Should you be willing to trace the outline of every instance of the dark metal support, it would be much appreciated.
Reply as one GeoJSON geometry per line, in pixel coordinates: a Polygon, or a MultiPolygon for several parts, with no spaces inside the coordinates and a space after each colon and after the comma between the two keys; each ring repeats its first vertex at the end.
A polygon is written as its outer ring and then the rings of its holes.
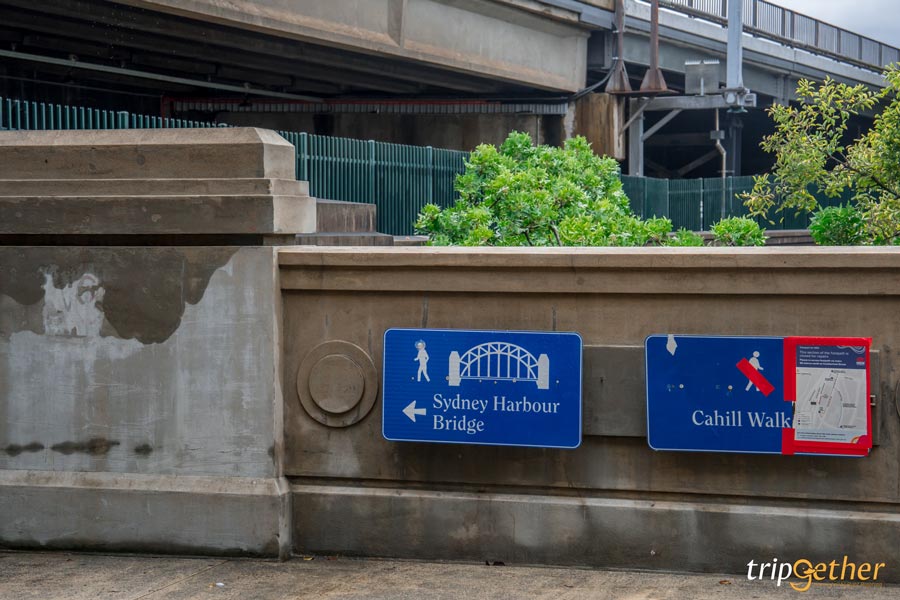
{"type": "Polygon", "coordinates": [[[650,60],[650,65],[644,77],[640,90],[643,92],[656,94],[668,91],[665,80],[659,65],[659,0],[652,0],[651,5],[650,60]]]}
{"type": "Polygon", "coordinates": [[[624,55],[625,54],[624,43],[625,0],[617,0],[615,17],[616,21],[617,51],[616,60],[608,83],[605,89],[606,93],[613,94],[626,94],[632,92],[632,88],[626,71],[624,55]]]}

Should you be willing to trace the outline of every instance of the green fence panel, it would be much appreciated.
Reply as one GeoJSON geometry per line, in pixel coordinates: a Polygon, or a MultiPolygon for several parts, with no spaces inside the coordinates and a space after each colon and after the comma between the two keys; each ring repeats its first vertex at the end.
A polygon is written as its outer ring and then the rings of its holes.
{"type": "Polygon", "coordinates": [[[668,217],[670,212],[669,180],[652,178],[647,178],[643,206],[643,214],[644,218],[660,217],[668,217]]]}
{"type": "Polygon", "coordinates": [[[682,180],[669,180],[668,185],[669,198],[668,203],[668,217],[672,222],[674,231],[683,228],[695,231],[701,229],[705,206],[703,204],[703,181],[696,179],[684,179],[682,180]]]}
{"type": "Polygon", "coordinates": [[[396,144],[372,142],[375,152],[376,186],[375,193],[377,212],[378,231],[395,235],[409,235],[413,233],[413,225],[416,217],[424,205],[431,202],[433,197],[433,149],[429,147],[420,147],[396,144]]]}
{"type": "Polygon", "coordinates": [[[752,188],[753,181],[752,177],[734,177],[720,178],[707,178],[694,180],[702,187],[702,205],[703,209],[702,230],[709,230],[715,223],[724,218],[747,215],[747,211],[738,195],[752,188]]]}
{"type": "Polygon", "coordinates": [[[315,135],[308,135],[308,179],[310,187],[310,193],[313,197],[364,203],[374,203],[374,173],[372,167],[374,160],[374,152],[368,141],[315,135]]]}
{"type": "Polygon", "coordinates": [[[644,218],[644,207],[646,195],[646,187],[647,179],[642,177],[626,176],[621,177],[624,192],[629,199],[632,212],[639,217],[644,218]]]}
{"type": "Polygon", "coordinates": [[[455,190],[455,182],[457,175],[465,172],[465,162],[469,156],[468,152],[445,149],[433,149],[433,180],[432,202],[442,207],[447,207],[453,204],[458,196],[455,190]]]}

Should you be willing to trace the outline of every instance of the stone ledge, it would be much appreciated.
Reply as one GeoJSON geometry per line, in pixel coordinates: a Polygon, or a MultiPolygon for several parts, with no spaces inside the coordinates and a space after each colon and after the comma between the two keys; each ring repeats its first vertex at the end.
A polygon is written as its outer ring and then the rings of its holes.
{"type": "Polygon", "coordinates": [[[291,179],[295,177],[295,158],[293,146],[274,131],[252,128],[210,128],[202,129],[28,131],[0,132],[0,179],[91,179],[176,178],[268,178],[291,179]]]}
{"type": "Polygon", "coordinates": [[[71,234],[90,235],[113,234],[258,234],[279,233],[290,234],[314,232],[316,227],[316,201],[308,196],[230,195],[145,195],[141,196],[91,196],[69,197],[56,196],[0,198],[0,234],[57,235],[71,234]]]}
{"type": "Polygon", "coordinates": [[[795,247],[750,248],[437,248],[431,247],[345,248],[285,248],[278,251],[283,290],[313,290],[554,294],[750,295],[875,296],[900,296],[900,248],[817,248],[795,247]]]}
{"type": "Polygon", "coordinates": [[[308,182],[289,179],[251,178],[161,179],[70,179],[20,180],[12,179],[0,180],[0,198],[14,197],[71,196],[173,196],[210,195],[279,195],[308,196],[308,182]]]}
{"type": "Polygon", "coordinates": [[[747,248],[705,247],[664,248],[572,247],[555,248],[493,247],[429,247],[398,247],[373,251],[360,248],[311,249],[287,248],[279,251],[279,264],[283,266],[343,266],[414,267],[457,266],[520,269],[548,268],[655,269],[793,269],[800,268],[869,270],[900,267],[900,247],[769,247],[747,248]]]}
{"type": "Polygon", "coordinates": [[[290,525],[290,488],[284,479],[62,472],[18,471],[0,470],[0,546],[15,548],[40,548],[214,555],[253,555],[287,557],[289,553],[290,525]]]}
{"type": "Polygon", "coordinates": [[[896,555],[896,540],[900,534],[900,514],[758,504],[728,504],[701,497],[694,501],[637,500],[624,498],[483,493],[293,484],[290,489],[294,499],[293,531],[295,552],[332,553],[398,558],[494,561],[510,563],[745,573],[748,560],[771,560],[774,555],[783,560],[830,561],[848,555],[851,560],[889,563],[882,582],[900,582],[900,570],[892,561],[896,555]]]}

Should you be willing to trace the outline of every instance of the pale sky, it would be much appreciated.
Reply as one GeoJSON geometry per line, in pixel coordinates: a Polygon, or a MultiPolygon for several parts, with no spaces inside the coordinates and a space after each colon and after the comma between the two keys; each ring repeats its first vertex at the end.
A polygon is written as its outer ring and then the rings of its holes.
{"type": "Polygon", "coordinates": [[[768,0],[771,2],[854,32],[900,48],[900,0],[768,0]]]}

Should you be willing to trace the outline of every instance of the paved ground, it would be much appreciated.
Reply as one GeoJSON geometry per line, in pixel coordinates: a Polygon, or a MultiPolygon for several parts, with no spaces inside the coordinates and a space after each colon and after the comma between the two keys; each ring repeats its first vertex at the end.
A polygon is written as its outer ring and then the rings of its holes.
{"type": "Polygon", "coordinates": [[[318,557],[304,560],[301,556],[287,563],[259,560],[90,555],[86,554],[0,552],[0,596],[3,600],[52,599],[118,600],[251,599],[439,599],[506,599],[533,598],[556,600],[608,599],[747,600],[773,597],[862,599],[900,599],[900,587],[818,586],[803,595],[786,587],[776,588],[772,582],[751,582],[733,575],[651,573],[577,569],[375,560],[318,557]]]}

